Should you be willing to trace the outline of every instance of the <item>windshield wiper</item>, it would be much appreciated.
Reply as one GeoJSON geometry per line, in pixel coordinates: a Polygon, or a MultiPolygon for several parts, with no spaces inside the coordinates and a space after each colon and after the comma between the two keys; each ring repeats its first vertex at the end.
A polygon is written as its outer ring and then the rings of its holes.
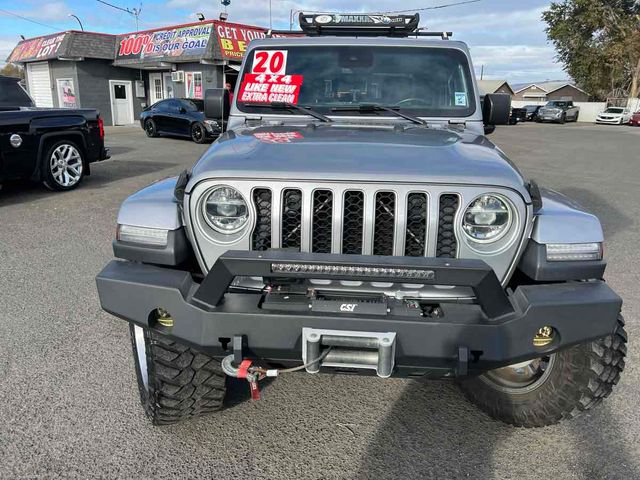
{"type": "Polygon", "coordinates": [[[388,112],[417,124],[423,125],[427,125],[426,121],[414,116],[409,115],[398,111],[400,107],[392,107],[375,104],[361,104],[356,106],[341,106],[332,108],[332,111],[356,111],[362,113],[378,112],[383,111],[388,112]]]}
{"type": "Polygon", "coordinates": [[[286,102],[255,103],[247,102],[242,102],[243,106],[258,108],[270,108],[276,110],[282,110],[297,111],[311,116],[324,122],[330,123],[334,121],[330,118],[315,111],[310,107],[306,106],[302,106],[286,102]]]}

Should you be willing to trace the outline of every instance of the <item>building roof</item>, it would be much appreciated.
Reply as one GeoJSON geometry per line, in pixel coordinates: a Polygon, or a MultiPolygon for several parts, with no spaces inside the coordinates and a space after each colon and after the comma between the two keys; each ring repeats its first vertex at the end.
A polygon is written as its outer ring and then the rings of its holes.
{"type": "Polygon", "coordinates": [[[544,92],[548,94],[565,87],[569,86],[578,90],[586,94],[586,92],[578,87],[574,84],[569,81],[565,80],[558,81],[548,81],[532,83],[524,84],[520,84],[514,85],[515,93],[517,93],[535,86],[544,92]]]}
{"type": "Polygon", "coordinates": [[[512,95],[514,93],[513,89],[506,80],[486,80],[477,80],[478,86],[480,90],[480,94],[483,95],[487,93],[494,93],[498,91],[502,87],[506,84],[506,87],[510,90],[512,95]]]}
{"type": "Polygon", "coordinates": [[[71,30],[54,34],[26,39],[18,43],[7,59],[7,63],[25,63],[52,59],[81,58],[113,59],[113,54],[115,47],[115,36],[108,34],[71,30]]]}

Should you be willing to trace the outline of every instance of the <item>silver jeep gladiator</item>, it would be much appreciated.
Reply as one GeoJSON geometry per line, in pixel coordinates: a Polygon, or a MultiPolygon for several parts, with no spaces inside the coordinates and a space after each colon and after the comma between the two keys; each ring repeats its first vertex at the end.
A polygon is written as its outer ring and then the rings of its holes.
{"type": "Polygon", "coordinates": [[[296,371],[363,374],[391,377],[455,379],[469,399],[494,418],[517,426],[534,427],[552,424],[591,408],[611,393],[623,370],[626,344],[620,297],[604,282],[603,233],[599,220],[559,193],[538,188],[485,135],[508,122],[510,99],[502,95],[479,96],[468,47],[445,33],[418,32],[418,16],[300,14],[303,36],[272,36],[249,44],[232,101],[224,89],[206,91],[207,116],[221,122],[227,129],[194,166],[176,178],[160,181],[129,197],[121,207],[114,247],[115,257],[96,278],[102,309],[129,322],[140,394],[146,412],[155,424],[166,424],[218,410],[224,406],[226,377],[246,379],[254,398],[258,397],[260,380],[296,371]]]}

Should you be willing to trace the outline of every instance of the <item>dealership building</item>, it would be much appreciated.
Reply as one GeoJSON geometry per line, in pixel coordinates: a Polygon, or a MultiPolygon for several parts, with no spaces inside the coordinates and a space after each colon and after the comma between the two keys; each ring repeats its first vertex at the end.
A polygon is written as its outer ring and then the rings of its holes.
{"type": "Polygon", "coordinates": [[[266,29],[221,21],[204,21],[196,23],[117,35],[77,31],[70,31],[24,40],[15,47],[7,61],[22,65],[25,69],[27,89],[39,107],[98,108],[107,125],[124,125],[134,123],[144,107],[166,98],[202,98],[205,89],[222,87],[227,82],[235,85],[243,54],[250,40],[266,37],[266,29]]]}

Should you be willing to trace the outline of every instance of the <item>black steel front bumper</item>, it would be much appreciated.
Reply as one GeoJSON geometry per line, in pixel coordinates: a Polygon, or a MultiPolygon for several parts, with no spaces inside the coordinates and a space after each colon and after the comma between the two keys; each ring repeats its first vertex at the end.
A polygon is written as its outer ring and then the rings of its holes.
{"type": "MultiPolygon", "coordinates": [[[[284,251],[255,252],[231,251],[221,257],[200,285],[188,272],[125,261],[111,261],[96,278],[102,308],[114,315],[142,327],[155,328],[167,335],[201,349],[218,359],[229,354],[225,349],[230,339],[241,335],[245,337],[250,355],[284,365],[300,362],[302,328],[307,328],[360,332],[396,332],[395,375],[419,375],[427,373],[456,374],[476,373],[526,360],[576,344],[612,334],[623,301],[602,281],[578,282],[520,286],[512,292],[505,292],[492,269],[483,261],[297,253],[284,251]],[[372,277],[359,274],[357,267],[379,268],[382,273],[403,268],[429,272],[422,279],[403,280],[409,283],[467,286],[475,292],[476,303],[440,303],[442,315],[435,317],[411,317],[392,315],[360,315],[351,313],[301,312],[274,311],[261,308],[262,293],[229,293],[229,288],[236,276],[308,278],[373,281],[372,277]],[[274,266],[281,264],[327,266],[328,273],[274,272],[274,266]],[[557,331],[554,343],[542,349],[533,345],[533,338],[538,330],[548,324],[557,331]],[[160,307],[169,311],[175,324],[169,328],[156,325],[153,313],[160,307]],[[341,266],[353,267],[342,273],[341,266]]],[[[380,275],[374,281],[399,281],[395,278],[380,275]]]]}

